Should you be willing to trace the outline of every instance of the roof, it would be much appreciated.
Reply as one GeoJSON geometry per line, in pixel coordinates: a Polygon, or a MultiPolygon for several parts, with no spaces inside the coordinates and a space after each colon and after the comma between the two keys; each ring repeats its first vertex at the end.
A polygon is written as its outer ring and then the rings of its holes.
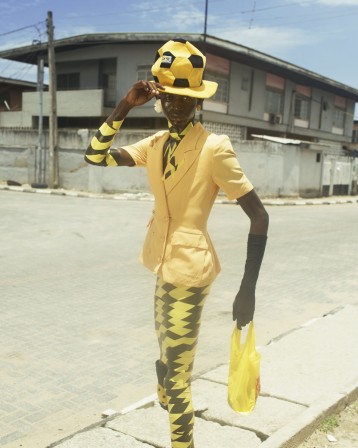
{"type": "MultiPolygon", "coordinates": [[[[191,34],[178,34],[174,36],[168,33],[103,33],[101,34],[86,34],[60,39],[54,41],[55,52],[59,53],[91,46],[129,44],[150,44],[154,43],[161,45],[171,38],[184,38],[194,43],[202,50],[266,71],[273,73],[291,80],[296,83],[324,89],[338,95],[344,96],[358,102],[358,89],[349,86],[285,61],[242,45],[212,36],[197,33],[191,34]]],[[[39,56],[47,57],[47,43],[42,43],[1,51],[0,58],[29,63],[36,64],[39,56]]]]}
{"type": "Polygon", "coordinates": [[[278,137],[274,136],[263,135],[255,134],[251,134],[251,136],[265,140],[271,141],[277,143],[288,145],[304,145],[325,146],[333,146],[328,143],[326,143],[314,142],[306,140],[302,140],[278,137]]]}
{"type": "Polygon", "coordinates": [[[278,143],[285,144],[300,145],[302,141],[301,140],[285,138],[272,136],[263,135],[255,134],[251,134],[253,137],[271,141],[278,143]]]}
{"type": "Polygon", "coordinates": [[[10,78],[0,77],[0,84],[7,84],[24,87],[28,87],[35,88],[37,87],[37,83],[35,82],[26,81],[10,78]]]}

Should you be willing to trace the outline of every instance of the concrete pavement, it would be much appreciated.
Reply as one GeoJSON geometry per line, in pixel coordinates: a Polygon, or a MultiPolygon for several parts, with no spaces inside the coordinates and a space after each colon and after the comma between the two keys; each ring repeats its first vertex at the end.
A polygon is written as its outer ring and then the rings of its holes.
{"type": "MultiPolygon", "coordinates": [[[[249,448],[290,448],[298,446],[313,430],[319,421],[331,413],[338,411],[357,397],[358,393],[358,325],[358,306],[348,305],[311,321],[272,341],[259,349],[262,355],[261,368],[262,390],[255,409],[250,415],[240,415],[233,412],[227,403],[227,387],[228,363],[202,374],[193,381],[193,398],[196,411],[195,434],[195,446],[199,448],[235,448],[240,445],[249,448]]],[[[170,447],[167,413],[154,400],[143,407],[123,412],[65,440],[49,446],[63,448],[134,448],[147,447],[166,448],[170,447]]]]}
{"type": "MultiPolygon", "coordinates": [[[[109,407],[119,410],[151,394],[155,387],[153,361],[158,353],[153,333],[151,299],[153,291],[153,278],[137,261],[142,235],[152,207],[150,196],[145,194],[102,195],[111,200],[97,200],[102,197],[77,192],[43,191],[39,194],[24,194],[20,190],[0,192],[0,264],[0,322],[2,342],[0,349],[0,446],[41,448],[100,420],[101,411],[109,407]],[[114,275],[113,265],[118,273],[114,275]]],[[[279,334],[285,333],[314,317],[320,316],[337,307],[357,302],[357,281],[355,260],[358,237],[356,232],[357,210],[356,197],[347,197],[344,204],[318,207],[284,207],[268,206],[271,219],[269,245],[258,287],[258,304],[256,318],[258,343],[263,345],[279,334]]],[[[223,271],[213,286],[205,311],[196,363],[196,372],[208,371],[227,361],[226,348],[232,325],[230,314],[231,303],[245,255],[247,219],[238,207],[217,205],[214,209],[209,227],[223,265],[223,271]]],[[[322,199],[321,204],[338,204],[322,199]]]]}

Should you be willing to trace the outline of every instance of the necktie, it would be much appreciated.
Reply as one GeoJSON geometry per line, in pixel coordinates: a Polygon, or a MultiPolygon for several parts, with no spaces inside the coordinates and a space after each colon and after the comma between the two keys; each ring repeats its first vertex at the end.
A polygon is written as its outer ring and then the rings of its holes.
{"type": "MultiPolygon", "coordinates": [[[[170,137],[164,148],[163,161],[163,170],[164,174],[163,179],[167,179],[176,172],[179,166],[176,162],[174,153],[177,147],[181,141],[187,133],[193,126],[192,122],[189,123],[183,131],[179,134],[173,130],[172,126],[168,121],[170,137]],[[169,166],[168,170],[165,169],[169,166]]],[[[182,162],[184,163],[184,159],[182,162]]]]}

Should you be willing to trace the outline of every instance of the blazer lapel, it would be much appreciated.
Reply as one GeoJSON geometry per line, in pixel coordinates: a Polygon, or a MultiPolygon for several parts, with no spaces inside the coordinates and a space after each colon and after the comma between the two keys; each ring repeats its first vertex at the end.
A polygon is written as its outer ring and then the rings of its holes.
{"type": "MultiPolygon", "coordinates": [[[[200,123],[197,123],[188,133],[180,143],[176,149],[174,154],[175,156],[175,162],[177,166],[177,170],[164,180],[164,184],[166,193],[167,194],[181,181],[198,156],[209,134],[200,123]]],[[[164,175],[170,170],[167,165],[164,175]]]]}
{"type": "Polygon", "coordinates": [[[155,143],[152,150],[149,151],[148,154],[147,166],[148,178],[152,191],[153,195],[160,200],[164,200],[166,203],[165,197],[165,193],[164,184],[162,179],[163,175],[163,147],[165,142],[168,138],[169,132],[162,134],[155,143]]]}

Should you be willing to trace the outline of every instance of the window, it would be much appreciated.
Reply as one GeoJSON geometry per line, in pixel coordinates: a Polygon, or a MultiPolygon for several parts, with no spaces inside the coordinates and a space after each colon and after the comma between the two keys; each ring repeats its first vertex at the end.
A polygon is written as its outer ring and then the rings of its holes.
{"type": "Polygon", "coordinates": [[[5,111],[10,109],[11,107],[10,91],[8,90],[2,90],[4,91],[0,91],[0,111],[5,111]]]}
{"type": "Polygon", "coordinates": [[[241,90],[244,91],[249,91],[250,87],[250,82],[249,77],[245,76],[243,76],[241,82],[241,90]]]}
{"type": "Polygon", "coordinates": [[[345,112],[335,107],[333,119],[333,123],[334,127],[340,128],[344,128],[345,116],[345,112]]]}
{"type": "Polygon", "coordinates": [[[265,104],[265,111],[270,114],[281,114],[283,107],[283,102],[282,93],[269,88],[270,89],[266,89],[265,104]]]}
{"type": "Polygon", "coordinates": [[[308,120],[309,118],[310,102],[305,98],[300,97],[296,97],[295,101],[294,114],[295,118],[298,118],[304,120],[308,120]]]}
{"type": "Polygon", "coordinates": [[[265,113],[270,115],[274,114],[277,115],[281,115],[283,110],[283,104],[284,100],[283,95],[284,94],[285,82],[284,78],[268,73],[266,76],[266,83],[265,106],[265,113]]]}
{"type": "Polygon", "coordinates": [[[352,142],[354,143],[358,143],[358,130],[353,130],[352,138],[352,142]]]}
{"type": "Polygon", "coordinates": [[[310,116],[311,96],[311,88],[306,86],[296,85],[296,93],[294,107],[294,117],[301,120],[308,121],[310,116]]]}
{"type": "Polygon", "coordinates": [[[345,124],[345,119],[347,103],[346,98],[341,97],[339,96],[335,96],[334,110],[333,113],[333,127],[336,128],[343,129],[345,124]]]}
{"type": "Polygon", "coordinates": [[[218,87],[216,92],[214,96],[209,99],[211,100],[226,103],[228,102],[229,98],[229,79],[219,74],[209,73],[211,72],[206,72],[205,75],[205,79],[209,81],[213,81],[218,83],[218,87]]]}
{"type": "Polygon", "coordinates": [[[139,65],[137,68],[137,80],[146,80],[151,81],[153,80],[153,76],[151,70],[152,65],[139,65]]]}
{"type": "Polygon", "coordinates": [[[65,73],[63,74],[58,74],[57,77],[57,89],[60,90],[79,90],[80,84],[80,74],[78,73],[65,73]]]}
{"type": "Polygon", "coordinates": [[[98,86],[103,89],[103,105],[106,107],[113,107],[116,103],[117,71],[117,58],[107,58],[105,59],[100,59],[98,67],[99,69],[98,73],[99,77],[99,81],[98,86]]]}
{"type": "Polygon", "coordinates": [[[108,107],[112,107],[115,105],[116,97],[116,74],[114,73],[104,73],[103,76],[104,99],[104,106],[108,107]]]}
{"type": "Polygon", "coordinates": [[[224,103],[229,103],[229,87],[230,65],[230,60],[211,54],[206,54],[206,70],[204,75],[204,79],[210,81],[217,82],[218,86],[217,90],[214,96],[208,100],[212,101],[224,103]]]}

